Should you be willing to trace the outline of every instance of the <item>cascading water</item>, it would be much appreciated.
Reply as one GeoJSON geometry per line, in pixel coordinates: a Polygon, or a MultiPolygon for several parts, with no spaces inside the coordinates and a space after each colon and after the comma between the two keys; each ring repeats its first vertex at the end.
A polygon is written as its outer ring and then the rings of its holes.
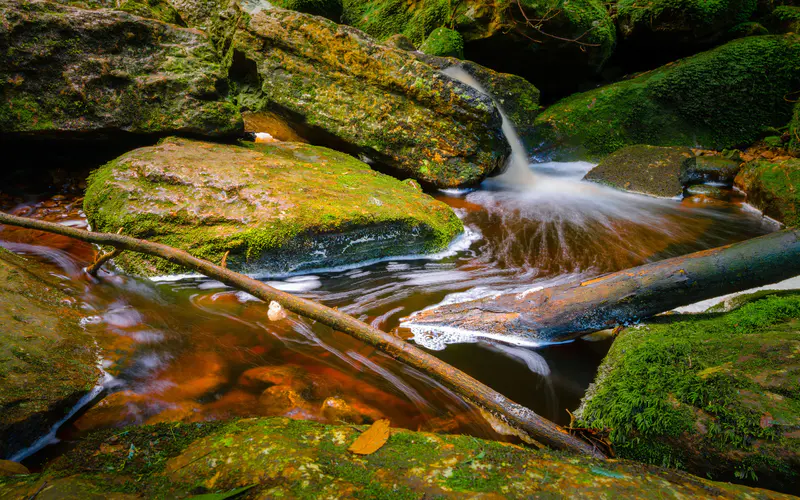
{"type": "MultiPolygon", "coordinates": [[[[526,150],[516,131],[513,123],[508,119],[499,103],[495,102],[502,119],[502,130],[509,143],[512,153],[507,167],[504,173],[496,178],[496,182],[518,189],[534,185],[537,181],[537,177],[530,169],[526,150]]],[[[453,66],[442,70],[444,74],[473,88],[477,91],[492,97],[490,93],[485,90],[475,78],[463,69],[457,66],[453,66]]]]}

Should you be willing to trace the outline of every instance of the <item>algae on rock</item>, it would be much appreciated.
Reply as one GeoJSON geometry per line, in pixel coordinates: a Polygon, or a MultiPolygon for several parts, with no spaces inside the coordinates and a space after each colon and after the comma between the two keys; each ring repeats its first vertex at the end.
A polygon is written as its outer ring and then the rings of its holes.
{"type": "Polygon", "coordinates": [[[0,132],[53,137],[100,135],[125,132],[141,134],[183,133],[219,137],[237,135],[242,129],[242,121],[237,109],[222,98],[219,89],[224,83],[223,74],[213,49],[204,34],[121,12],[104,9],[87,10],[40,0],[0,0],[0,51],[6,56],[0,70],[0,132]]]}
{"type": "Polygon", "coordinates": [[[28,498],[46,481],[52,499],[68,493],[82,497],[89,492],[99,495],[127,494],[147,498],[178,498],[199,494],[226,494],[245,487],[249,498],[395,498],[402,499],[488,497],[518,498],[574,496],[577,490],[583,498],[633,497],[640,498],[789,498],[778,493],[711,481],[681,473],[624,461],[603,461],[582,456],[533,449],[466,436],[433,434],[394,429],[385,445],[371,455],[354,455],[346,449],[367,427],[331,426],[282,418],[241,419],[225,423],[163,424],[94,433],[39,475],[0,478],[0,496],[28,498]]]}
{"type": "MultiPolygon", "coordinates": [[[[236,270],[282,274],[307,269],[351,264],[385,257],[434,252],[444,249],[464,228],[450,207],[424,194],[415,183],[402,182],[374,171],[365,164],[345,154],[320,147],[294,143],[257,144],[246,146],[216,144],[182,139],[166,139],[156,146],[136,149],[101,167],[91,175],[83,207],[94,230],[114,232],[123,227],[124,234],[170,245],[218,264],[228,250],[227,266],[236,270]]],[[[163,260],[127,252],[114,260],[124,271],[149,276],[180,272],[178,267],[163,260]]]]}
{"type": "Polygon", "coordinates": [[[97,365],[98,360],[93,339],[79,324],[82,316],[78,310],[70,305],[70,297],[58,288],[45,267],[31,259],[18,256],[0,248],[0,350],[0,458],[8,458],[17,452],[32,445],[37,439],[47,434],[52,426],[61,420],[72,407],[99,382],[101,373],[97,365]]]}
{"type": "Polygon", "coordinates": [[[625,329],[614,342],[577,414],[583,424],[611,431],[610,437],[618,456],[658,465],[674,467],[719,480],[730,480],[796,494],[800,492],[800,387],[797,382],[800,372],[800,292],[772,295],[756,294],[750,302],[739,300],[740,308],[723,314],[669,315],[652,318],[642,325],[625,329]]]}
{"type": "Polygon", "coordinates": [[[715,49],[664,66],[628,79],[566,98],[549,107],[537,117],[537,149],[540,155],[558,159],[579,158],[598,159],[626,145],[645,144],[664,146],[696,146],[718,150],[751,144],[765,127],[783,126],[791,117],[792,105],[784,97],[800,88],[800,35],[750,37],[736,40],[715,49]]]}

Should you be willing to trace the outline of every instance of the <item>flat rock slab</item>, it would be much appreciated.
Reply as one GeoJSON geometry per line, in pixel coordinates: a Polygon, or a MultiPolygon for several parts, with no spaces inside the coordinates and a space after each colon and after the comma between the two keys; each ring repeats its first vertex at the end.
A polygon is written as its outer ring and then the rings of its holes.
{"type": "Polygon", "coordinates": [[[583,178],[584,179],[628,191],[662,197],[674,197],[681,196],[683,192],[682,179],[693,166],[695,161],[694,155],[690,149],[677,147],[662,147],[643,145],[636,145],[623,148],[605,158],[583,178]]]}
{"type": "Polygon", "coordinates": [[[325,425],[282,418],[244,419],[227,423],[176,424],[136,427],[94,434],[38,476],[0,478],[0,497],[27,498],[46,483],[36,499],[64,498],[67,493],[77,498],[177,498],[206,493],[227,493],[249,487],[241,498],[493,498],[572,497],[577,494],[582,498],[732,498],[751,499],[790,498],[773,492],[705,480],[687,474],[625,461],[602,461],[569,454],[539,451],[469,437],[422,433],[393,429],[387,443],[371,455],[355,455],[346,450],[367,427],[325,425]]]}
{"type": "Polygon", "coordinates": [[[0,53],[5,54],[0,70],[0,87],[4,96],[0,103],[0,132],[51,137],[67,137],[126,132],[141,134],[184,133],[218,137],[237,135],[242,129],[242,120],[235,106],[223,99],[219,92],[224,82],[224,74],[207,37],[199,32],[109,9],[87,10],[47,1],[31,0],[0,0],[0,53]]]}
{"type": "Polygon", "coordinates": [[[41,264],[0,249],[0,458],[9,458],[15,453],[31,445],[39,438],[47,434],[52,426],[63,418],[70,409],[98,383],[101,373],[97,366],[98,359],[93,339],[80,325],[81,313],[70,305],[73,300],[48,279],[48,273],[41,264]]]}
{"type": "Polygon", "coordinates": [[[231,71],[240,104],[245,110],[257,112],[276,112],[302,136],[313,142],[351,153],[371,163],[378,164],[429,185],[448,188],[474,184],[505,165],[510,149],[501,129],[501,118],[491,98],[447,76],[404,51],[381,45],[360,31],[336,24],[326,19],[281,9],[260,10],[265,6],[260,4],[248,14],[240,11],[232,19],[235,25],[217,30],[232,33],[217,44],[230,48],[231,71]]]}
{"type": "Polygon", "coordinates": [[[760,292],[749,297],[738,297],[733,305],[739,308],[729,312],[663,316],[652,319],[640,326],[625,329],[615,340],[577,414],[583,425],[611,430],[610,438],[620,457],[683,469],[698,475],[726,481],[734,481],[796,494],[800,493],[800,361],[800,292],[760,292]]]}
{"type": "MultiPolygon", "coordinates": [[[[443,250],[464,228],[450,207],[423,193],[415,181],[400,181],[372,170],[365,164],[345,154],[305,144],[289,143],[226,145],[182,139],[168,139],[156,146],[137,149],[124,155],[95,171],[89,180],[84,207],[93,230],[117,232],[174,246],[218,264],[228,251],[227,264],[231,269],[280,275],[315,268],[326,268],[393,256],[427,253],[443,250]]],[[[114,261],[128,272],[151,276],[181,271],[174,264],[126,252],[114,261]]]]}

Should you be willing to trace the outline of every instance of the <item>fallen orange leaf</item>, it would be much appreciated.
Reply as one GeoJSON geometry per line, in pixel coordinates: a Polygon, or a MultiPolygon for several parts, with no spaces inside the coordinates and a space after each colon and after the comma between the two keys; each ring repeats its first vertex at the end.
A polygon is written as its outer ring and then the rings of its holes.
{"type": "Polygon", "coordinates": [[[373,423],[371,427],[362,433],[352,444],[347,450],[351,452],[362,455],[368,455],[374,453],[384,445],[388,439],[390,434],[390,423],[388,419],[381,419],[373,423]]]}

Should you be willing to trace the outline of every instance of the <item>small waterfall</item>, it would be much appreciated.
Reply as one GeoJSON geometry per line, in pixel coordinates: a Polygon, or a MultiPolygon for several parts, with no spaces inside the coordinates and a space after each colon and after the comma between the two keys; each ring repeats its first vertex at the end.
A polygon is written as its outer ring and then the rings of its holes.
{"type": "MultiPolygon", "coordinates": [[[[499,103],[495,102],[502,119],[502,130],[510,145],[512,152],[506,172],[494,179],[499,183],[518,189],[522,187],[534,185],[537,181],[537,176],[530,169],[526,150],[516,131],[512,122],[508,119],[499,103]]],[[[446,75],[471,87],[480,92],[493,98],[489,92],[485,90],[475,78],[459,66],[452,66],[441,71],[446,75]]]]}

